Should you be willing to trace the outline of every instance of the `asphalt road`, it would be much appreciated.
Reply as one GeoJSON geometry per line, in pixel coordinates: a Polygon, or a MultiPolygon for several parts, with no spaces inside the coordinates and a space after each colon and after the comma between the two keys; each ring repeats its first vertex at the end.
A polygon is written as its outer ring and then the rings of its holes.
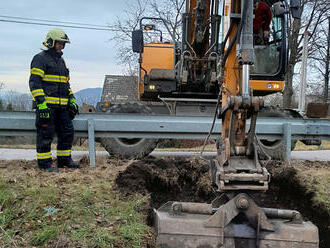
{"type": "MultiPolygon", "coordinates": [[[[36,153],[34,149],[12,149],[0,148],[0,160],[36,160],[36,153]]],[[[292,159],[297,160],[321,161],[330,161],[330,150],[319,150],[315,151],[293,151],[291,155],[292,159]]],[[[200,156],[199,152],[162,152],[157,151],[150,154],[157,157],[169,156],[178,157],[200,156]]],[[[79,159],[84,155],[88,155],[88,151],[73,151],[72,154],[73,159],[79,159]]],[[[95,156],[106,156],[108,152],[102,151],[98,151],[95,156]]],[[[207,157],[214,156],[217,154],[214,152],[205,152],[203,155],[207,157]]],[[[57,151],[52,151],[54,157],[57,151]]]]}

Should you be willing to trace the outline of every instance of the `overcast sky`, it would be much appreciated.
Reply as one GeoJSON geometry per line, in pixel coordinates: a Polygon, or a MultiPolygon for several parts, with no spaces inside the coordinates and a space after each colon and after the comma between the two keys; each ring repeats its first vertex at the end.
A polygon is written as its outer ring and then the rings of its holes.
{"type": "MultiPolygon", "coordinates": [[[[104,75],[109,74],[122,74],[122,66],[118,64],[115,55],[115,46],[114,42],[108,42],[111,37],[111,32],[107,31],[98,31],[68,28],[61,27],[67,34],[71,42],[64,49],[64,58],[71,73],[71,88],[76,91],[86,88],[103,87],[104,75]]],[[[58,0],[54,1],[44,0],[2,0],[0,7],[0,15],[13,16],[71,22],[87,23],[101,25],[111,24],[122,12],[129,1],[99,0],[92,1],[82,0],[58,0]]],[[[55,27],[10,23],[0,21],[0,82],[5,83],[5,90],[13,90],[25,93],[29,92],[28,81],[29,77],[30,63],[33,56],[41,51],[43,41],[48,30],[55,27]]],[[[0,17],[0,20],[9,19],[0,17]]]]}

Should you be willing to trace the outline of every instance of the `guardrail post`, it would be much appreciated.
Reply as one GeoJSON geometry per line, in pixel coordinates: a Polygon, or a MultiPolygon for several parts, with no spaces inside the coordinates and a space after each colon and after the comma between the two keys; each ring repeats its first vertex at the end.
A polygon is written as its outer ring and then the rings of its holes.
{"type": "Polygon", "coordinates": [[[89,151],[90,165],[91,167],[95,167],[96,154],[95,153],[95,125],[94,120],[90,119],[88,119],[88,137],[89,151]]]}
{"type": "Polygon", "coordinates": [[[289,163],[291,158],[291,124],[289,123],[284,123],[283,126],[283,136],[285,147],[284,161],[289,163]]]}

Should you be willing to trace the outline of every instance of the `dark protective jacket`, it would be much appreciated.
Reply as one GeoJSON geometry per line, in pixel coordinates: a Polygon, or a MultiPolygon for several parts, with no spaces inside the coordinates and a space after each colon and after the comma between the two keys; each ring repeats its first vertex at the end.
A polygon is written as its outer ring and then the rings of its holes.
{"type": "Polygon", "coordinates": [[[48,107],[66,107],[68,103],[69,99],[74,97],[69,82],[69,71],[62,57],[62,53],[58,53],[53,49],[48,49],[50,50],[43,51],[36,55],[34,57],[31,63],[31,71],[29,83],[31,93],[36,104],[39,104],[46,100],[48,107]]]}
{"type": "Polygon", "coordinates": [[[263,31],[269,31],[270,29],[270,25],[272,18],[272,13],[270,9],[266,3],[262,1],[261,0],[258,4],[258,8],[254,10],[254,13],[255,17],[253,21],[253,30],[255,34],[257,32],[262,28],[263,31]]]}

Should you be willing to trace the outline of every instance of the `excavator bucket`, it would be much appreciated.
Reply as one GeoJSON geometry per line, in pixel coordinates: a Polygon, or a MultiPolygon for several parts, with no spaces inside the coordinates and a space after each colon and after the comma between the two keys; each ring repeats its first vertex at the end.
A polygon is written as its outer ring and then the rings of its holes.
{"type": "Polygon", "coordinates": [[[283,210],[264,208],[259,208],[247,194],[240,194],[224,204],[217,206],[218,198],[212,204],[177,202],[168,202],[155,212],[155,221],[157,236],[157,247],[166,248],[269,248],[317,248],[319,243],[317,227],[310,222],[304,222],[299,212],[291,210],[283,210]]]}

